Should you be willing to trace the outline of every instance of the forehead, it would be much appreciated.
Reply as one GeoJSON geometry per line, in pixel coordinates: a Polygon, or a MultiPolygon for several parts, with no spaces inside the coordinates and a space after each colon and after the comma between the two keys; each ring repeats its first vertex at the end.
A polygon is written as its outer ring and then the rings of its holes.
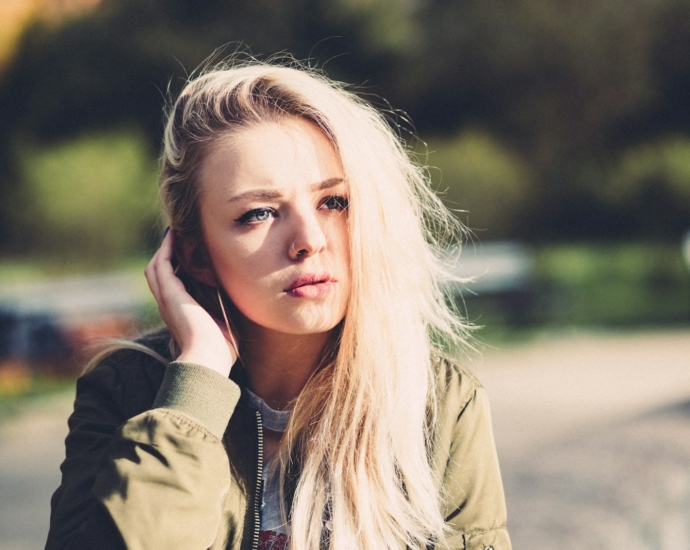
{"type": "Polygon", "coordinates": [[[247,127],[220,137],[213,144],[202,163],[200,177],[203,193],[232,195],[256,188],[274,189],[288,192],[311,186],[326,180],[343,177],[343,168],[332,144],[322,131],[312,124],[302,119],[287,119],[279,122],[266,122],[247,127]]]}

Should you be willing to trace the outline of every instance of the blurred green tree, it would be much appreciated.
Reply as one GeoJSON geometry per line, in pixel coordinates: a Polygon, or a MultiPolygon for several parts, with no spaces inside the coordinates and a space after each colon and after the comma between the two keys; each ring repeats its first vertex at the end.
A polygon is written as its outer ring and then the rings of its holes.
{"type": "Polygon", "coordinates": [[[49,256],[78,260],[88,257],[91,262],[106,264],[115,259],[121,259],[140,249],[148,230],[155,225],[158,217],[156,206],[156,166],[148,152],[148,146],[142,135],[135,131],[122,130],[117,132],[84,135],[49,147],[24,146],[19,153],[21,168],[26,184],[20,197],[33,216],[24,223],[29,230],[24,244],[31,248],[39,248],[49,256]]]}
{"type": "MultiPolygon", "coordinates": [[[[461,201],[489,189],[488,181],[501,181],[509,196],[526,200],[504,201],[499,209],[470,204],[494,237],[513,236],[536,240],[653,235],[644,224],[635,224],[629,200],[603,194],[623,154],[668,135],[688,136],[690,130],[690,4],[685,0],[512,0],[251,0],[103,0],[96,10],[56,27],[38,22],[26,31],[15,58],[0,78],[0,240],[5,251],[11,248],[19,232],[32,232],[14,208],[27,172],[19,168],[15,142],[50,144],[109,128],[138,127],[154,152],[160,139],[166,90],[177,91],[189,72],[221,45],[230,44],[225,51],[250,50],[259,57],[283,51],[321,67],[332,77],[357,84],[358,91],[386,109],[382,96],[402,110],[389,113],[391,122],[409,139],[410,116],[421,136],[433,136],[449,197],[461,201]],[[486,148],[481,163],[472,161],[481,142],[500,144],[497,164],[516,167],[514,175],[501,180],[486,148]],[[479,129],[473,140],[457,138],[470,129],[479,129]]],[[[682,210],[671,210],[670,230],[653,232],[655,238],[675,239],[684,223],[682,210]]],[[[676,203],[686,199],[678,184],[649,183],[664,190],[664,201],[676,203]]]]}

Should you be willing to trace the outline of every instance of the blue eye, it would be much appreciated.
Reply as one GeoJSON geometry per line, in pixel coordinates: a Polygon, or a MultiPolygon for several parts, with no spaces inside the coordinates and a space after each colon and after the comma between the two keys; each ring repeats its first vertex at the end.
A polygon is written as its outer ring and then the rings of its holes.
{"type": "Polygon", "coordinates": [[[326,198],[322,204],[322,206],[329,210],[338,210],[342,211],[348,208],[349,202],[347,198],[340,196],[334,195],[326,198]]]}
{"type": "Polygon", "coordinates": [[[241,225],[246,225],[250,224],[263,222],[267,220],[271,216],[275,216],[276,214],[275,210],[268,208],[259,208],[248,211],[234,221],[238,222],[241,225]]]}

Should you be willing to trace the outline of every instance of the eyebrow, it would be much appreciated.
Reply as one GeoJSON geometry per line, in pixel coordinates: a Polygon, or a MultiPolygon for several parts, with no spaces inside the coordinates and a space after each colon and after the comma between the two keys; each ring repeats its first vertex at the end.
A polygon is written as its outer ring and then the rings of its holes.
{"type": "MultiPolygon", "coordinates": [[[[228,199],[228,202],[234,202],[242,200],[248,200],[252,199],[257,200],[275,199],[279,198],[283,195],[278,191],[266,189],[258,189],[245,192],[228,199]]],[[[320,191],[334,187],[344,182],[344,178],[331,178],[312,185],[310,190],[313,192],[320,191]]]]}

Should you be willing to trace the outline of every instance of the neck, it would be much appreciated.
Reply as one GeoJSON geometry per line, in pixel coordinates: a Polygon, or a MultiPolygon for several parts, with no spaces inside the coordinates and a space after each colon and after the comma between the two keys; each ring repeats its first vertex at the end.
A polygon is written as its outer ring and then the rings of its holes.
{"type": "Polygon", "coordinates": [[[324,349],[331,337],[331,333],[323,333],[303,335],[291,335],[277,332],[254,325],[243,327],[242,350],[242,362],[246,371],[250,387],[255,394],[263,399],[269,407],[278,410],[283,410],[298,396],[319,364],[324,349]]]}

